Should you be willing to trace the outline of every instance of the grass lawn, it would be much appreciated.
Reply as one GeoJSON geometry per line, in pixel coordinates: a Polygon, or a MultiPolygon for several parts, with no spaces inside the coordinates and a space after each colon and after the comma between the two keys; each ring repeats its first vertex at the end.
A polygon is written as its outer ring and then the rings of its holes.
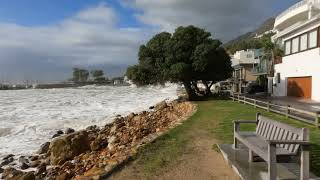
{"type": "MultiPolygon", "coordinates": [[[[192,144],[195,137],[204,135],[210,138],[216,138],[221,143],[233,143],[233,120],[241,119],[254,120],[257,112],[276,120],[290,124],[297,127],[306,127],[310,129],[312,146],[311,158],[311,169],[316,175],[320,176],[320,130],[307,124],[290,119],[287,119],[283,116],[272,113],[270,113],[260,109],[255,109],[249,105],[239,104],[239,103],[227,100],[211,100],[207,101],[197,102],[198,106],[198,111],[190,118],[181,125],[161,137],[153,143],[142,148],[138,154],[135,161],[140,173],[147,177],[152,175],[156,172],[167,171],[165,170],[176,165],[185,153],[193,153],[192,144]]],[[[240,130],[254,130],[254,125],[243,125],[240,130]]],[[[215,145],[211,144],[212,148],[215,149],[215,145]]]]}

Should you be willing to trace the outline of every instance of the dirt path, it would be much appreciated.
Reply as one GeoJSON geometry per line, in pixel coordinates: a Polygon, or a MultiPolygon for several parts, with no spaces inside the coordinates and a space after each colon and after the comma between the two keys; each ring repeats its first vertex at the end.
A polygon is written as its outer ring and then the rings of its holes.
{"type": "Polygon", "coordinates": [[[240,179],[226,163],[223,158],[221,154],[217,152],[217,148],[213,145],[218,141],[214,139],[204,130],[199,129],[187,134],[189,134],[188,144],[185,148],[183,154],[177,161],[173,162],[169,165],[159,169],[155,172],[150,175],[143,174],[144,166],[134,161],[128,165],[120,171],[111,176],[110,179],[115,180],[147,179],[168,180],[235,180],[240,179]]]}

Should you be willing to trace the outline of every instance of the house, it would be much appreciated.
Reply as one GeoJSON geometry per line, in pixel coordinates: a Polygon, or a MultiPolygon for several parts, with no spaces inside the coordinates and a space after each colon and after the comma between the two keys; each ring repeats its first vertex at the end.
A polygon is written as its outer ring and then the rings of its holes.
{"type": "Polygon", "coordinates": [[[260,51],[258,50],[252,49],[250,50],[245,50],[237,51],[232,57],[232,66],[234,70],[233,73],[233,92],[241,93],[245,93],[248,86],[251,82],[255,82],[257,78],[254,74],[253,76],[253,71],[254,67],[260,63],[260,56],[259,58],[260,51]]]}
{"type": "Polygon", "coordinates": [[[279,60],[275,62],[274,71],[274,77],[269,79],[269,80],[273,86],[269,87],[273,96],[288,96],[309,99],[320,101],[320,0],[304,0],[295,4],[276,17],[274,27],[274,31],[277,33],[271,38],[284,49],[284,56],[279,60]]]}

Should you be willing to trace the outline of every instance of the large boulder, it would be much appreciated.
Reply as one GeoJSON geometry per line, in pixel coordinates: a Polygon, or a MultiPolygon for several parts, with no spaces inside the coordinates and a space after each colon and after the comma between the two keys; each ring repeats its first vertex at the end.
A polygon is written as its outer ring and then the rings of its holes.
{"type": "Polygon", "coordinates": [[[60,165],[64,163],[65,161],[69,160],[78,155],[85,152],[90,149],[90,145],[87,131],[80,131],[78,132],[72,133],[58,138],[54,140],[50,143],[49,151],[50,161],[51,165],[60,165]]]}
{"type": "Polygon", "coordinates": [[[167,101],[163,101],[157,104],[156,105],[154,109],[157,111],[158,111],[162,110],[168,106],[166,102],[167,101]]]}
{"type": "Polygon", "coordinates": [[[41,145],[39,150],[36,152],[39,154],[43,154],[48,152],[50,144],[50,142],[47,142],[41,145]]]}

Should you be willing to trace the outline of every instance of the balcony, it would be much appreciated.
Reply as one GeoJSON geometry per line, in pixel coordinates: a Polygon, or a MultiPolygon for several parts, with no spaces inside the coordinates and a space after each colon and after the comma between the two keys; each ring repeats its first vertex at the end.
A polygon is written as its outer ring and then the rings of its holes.
{"type": "MultiPolygon", "coordinates": [[[[304,0],[295,4],[286,10],[276,17],[275,23],[274,25],[275,29],[280,30],[282,30],[300,21],[307,20],[308,18],[309,7],[309,3],[315,0],[304,0]]],[[[316,0],[318,1],[320,0],[316,0]]]]}
{"type": "Polygon", "coordinates": [[[260,63],[254,66],[251,72],[253,76],[254,75],[256,76],[268,74],[268,67],[267,62],[264,58],[263,60],[260,60],[260,63]]]}

